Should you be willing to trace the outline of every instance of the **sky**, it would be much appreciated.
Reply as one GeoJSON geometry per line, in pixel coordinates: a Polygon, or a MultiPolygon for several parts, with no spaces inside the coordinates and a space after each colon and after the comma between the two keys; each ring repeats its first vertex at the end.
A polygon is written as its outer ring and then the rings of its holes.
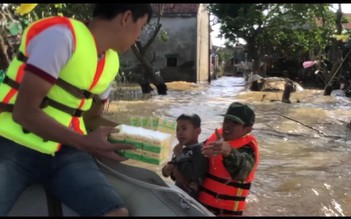
{"type": "MultiPolygon", "coordinates": [[[[213,45],[218,46],[224,46],[224,44],[225,40],[218,37],[217,37],[219,33],[219,29],[220,25],[218,24],[216,24],[211,27],[213,31],[211,33],[211,37],[213,44],[213,45]]],[[[341,4],[342,6],[342,12],[345,13],[351,13],[351,4],[341,4]]],[[[333,4],[333,6],[336,10],[338,8],[337,4],[333,4]]],[[[244,41],[240,41],[239,39],[239,42],[244,43],[244,41]]]]}

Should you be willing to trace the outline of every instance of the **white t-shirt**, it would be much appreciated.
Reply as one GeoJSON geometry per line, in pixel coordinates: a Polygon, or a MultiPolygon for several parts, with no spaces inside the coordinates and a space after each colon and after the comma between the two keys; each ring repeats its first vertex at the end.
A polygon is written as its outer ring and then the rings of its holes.
{"type": "MultiPolygon", "coordinates": [[[[31,71],[46,80],[52,82],[57,79],[62,68],[66,65],[73,53],[73,44],[74,46],[73,36],[69,28],[64,25],[55,25],[44,30],[32,39],[27,46],[27,51],[29,57],[27,61],[27,65],[31,65],[36,68],[31,68],[31,71]]],[[[99,95],[102,100],[107,100],[111,89],[111,84],[103,93],[99,95]]]]}

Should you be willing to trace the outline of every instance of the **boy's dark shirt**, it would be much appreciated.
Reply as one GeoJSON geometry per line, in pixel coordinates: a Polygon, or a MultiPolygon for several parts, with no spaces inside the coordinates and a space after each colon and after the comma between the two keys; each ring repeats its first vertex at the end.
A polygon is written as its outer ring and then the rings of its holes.
{"type": "MultiPolygon", "coordinates": [[[[207,174],[209,167],[209,162],[207,158],[201,153],[202,144],[200,143],[198,144],[192,145],[184,147],[181,153],[174,157],[173,157],[171,162],[175,164],[179,172],[186,178],[193,182],[196,182],[198,185],[202,183],[202,181],[207,174]]],[[[171,179],[175,180],[173,176],[171,174],[171,179]]],[[[177,186],[177,181],[176,184],[177,186]]]]}

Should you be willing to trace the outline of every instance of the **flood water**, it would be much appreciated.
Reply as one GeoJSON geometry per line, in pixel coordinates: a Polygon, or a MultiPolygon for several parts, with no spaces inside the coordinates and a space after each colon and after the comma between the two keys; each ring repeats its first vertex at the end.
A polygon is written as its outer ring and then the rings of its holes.
{"type": "MultiPolygon", "coordinates": [[[[345,124],[351,120],[351,100],[343,97],[323,96],[323,90],[306,90],[292,93],[289,104],[280,102],[282,92],[252,92],[244,88],[245,83],[243,78],[231,77],[222,77],[209,84],[195,84],[180,82],[170,83],[168,95],[163,96],[153,95],[149,98],[129,100],[116,100],[111,102],[105,112],[106,116],[118,122],[127,124],[131,116],[162,116],[175,119],[182,113],[196,113],[202,118],[202,132],[200,136],[201,141],[205,140],[216,128],[221,126],[223,119],[219,114],[224,113],[232,101],[239,101],[249,104],[254,110],[256,114],[256,122],[252,133],[257,137],[261,157],[255,179],[248,200],[248,205],[243,214],[249,216],[351,216],[351,130],[345,124]]],[[[140,162],[136,165],[155,170],[159,175],[161,167],[140,162]]],[[[130,159],[126,163],[135,164],[130,159]]]]}

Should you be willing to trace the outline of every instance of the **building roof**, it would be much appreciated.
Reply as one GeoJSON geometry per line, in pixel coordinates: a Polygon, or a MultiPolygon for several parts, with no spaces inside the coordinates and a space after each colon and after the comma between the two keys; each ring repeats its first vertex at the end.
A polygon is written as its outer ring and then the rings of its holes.
{"type": "MultiPolygon", "coordinates": [[[[164,4],[163,12],[163,16],[167,17],[182,16],[196,16],[198,11],[199,5],[200,4],[187,4],[173,3],[171,4],[164,4]]],[[[154,11],[157,11],[158,9],[156,5],[153,6],[154,11]]]]}

